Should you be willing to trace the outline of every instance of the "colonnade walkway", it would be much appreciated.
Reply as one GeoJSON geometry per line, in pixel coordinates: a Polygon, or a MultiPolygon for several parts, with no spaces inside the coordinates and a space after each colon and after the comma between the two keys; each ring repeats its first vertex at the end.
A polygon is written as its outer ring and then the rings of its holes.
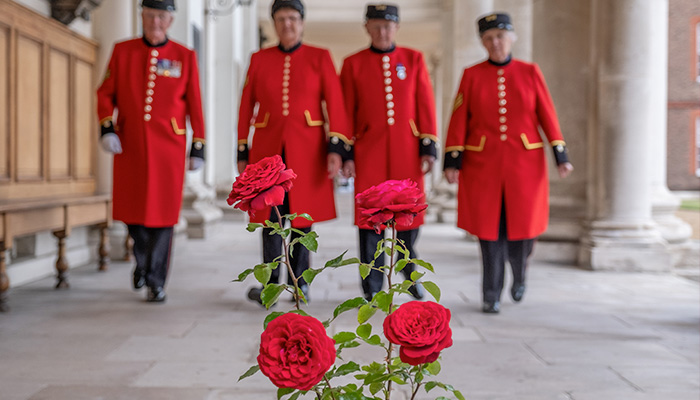
{"type": "MultiPolygon", "coordinates": [[[[145,293],[130,290],[132,264],[113,261],[108,272],[100,273],[91,265],[70,270],[70,290],[53,290],[53,277],[10,290],[10,313],[0,314],[0,398],[4,400],[41,399],[64,400],[113,399],[188,399],[247,400],[276,399],[276,389],[259,373],[238,383],[238,377],[254,364],[265,310],[245,299],[247,289],[255,284],[252,277],[244,283],[230,282],[242,271],[259,263],[259,232],[247,233],[243,217],[233,217],[221,222],[207,240],[176,239],[165,305],[145,303],[145,293]]],[[[487,315],[480,312],[480,263],[477,243],[465,240],[465,234],[450,224],[429,223],[422,229],[418,247],[421,258],[433,264],[437,273],[425,277],[439,284],[443,294],[441,303],[452,311],[453,346],[443,351],[440,381],[454,385],[470,400],[698,400],[700,396],[700,290],[699,283],[671,274],[590,272],[572,266],[535,262],[530,267],[526,294],[522,304],[513,304],[505,288],[500,315],[487,315]]],[[[348,267],[322,273],[312,285],[307,312],[324,321],[343,300],[360,295],[357,267],[348,267]]],[[[317,224],[320,251],[312,257],[315,267],[349,249],[349,256],[356,254],[356,232],[345,207],[342,216],[336,221],[317,224]]],[[[347,312],[329,328],[329,333],[354,328],[354,312],[347,312]]],[[[358,361],[379,360],[379,353],[362,347],[348,354],[358,361]]],[[[286,297],[273,310],[282,311],[292,308],[286,297]]],[[[417,398],[431,400],[441,395],[438,389],[417,398]]],[[[376,332],[382,328],[377,315],[372,321],[376,332]]],[[[339,201],[349,203],[349,195],[341,193],[339,201]]],[[[408,399],[400,390],[394,399],[408,399]]]]}

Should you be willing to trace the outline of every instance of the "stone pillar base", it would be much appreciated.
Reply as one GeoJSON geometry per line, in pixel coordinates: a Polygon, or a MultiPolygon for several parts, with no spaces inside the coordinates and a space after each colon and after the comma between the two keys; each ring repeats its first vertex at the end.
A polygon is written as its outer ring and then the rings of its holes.
{"type": "Polygon", "coordinates": [[[206,187],[200,184],[187,184],[183,198],[183,206],[181,212],[181,217],[187,221],[187,227],[186,231],[189,238],[203,239],[210,235],[215,223],[222,219],[223,213],[221,209],[214,204],[216,195],[215,190],[206,187]]]}
{"type": "Polygon", "coordinates": [[[579,252],[579,266],[593,270],[637,272],[671,272],[673,263],[672,254],[667,244],[655,228],[638,227],[637,229],[630,227],[623,227],[610,222],[603,223],[597,222],[581,241],[579,252]]]}

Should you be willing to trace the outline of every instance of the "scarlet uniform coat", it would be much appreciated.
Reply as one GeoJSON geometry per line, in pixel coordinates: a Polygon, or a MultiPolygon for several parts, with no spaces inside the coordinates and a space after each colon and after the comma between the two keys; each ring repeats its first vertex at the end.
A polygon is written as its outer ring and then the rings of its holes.
{"type": "MultiPolygon", "coordinates": [[[[346,121],[340,85],[330,54],[327,50],[302,44],[294,51],[284,52],[278,46],[260,50],[252,55],[240,103],[238,130],[238,145],[249,148],[249,162],[254,163],[265,157],[284,154],[285,164],[298,175],[288,195],[291,213],[309,213],[316,222],[336,218],[332,179],[328,178],[327,168],[328,140],[324,124],[328,123],[331,136],[348,143],[346,121]],[[248,138],[251,125],[255,128],[250,144],[248,138]],[[325,101],[328,118],[327,122],[321,105],[325,101]]],[[[270,210],[256,212],[250,221],[263,222],[270,217],[270,210]]],[[[297,228],[309,227],[311,222],[303,218],[297,218],[291,224],[297,228]]]]}
{"type": "MultiPolygon", "coordinates": [[[[372,186],[388,180],[413,179],[423,191],[424,185],[420,150],[422,145],[434,145],[437,140],[434,95],[422,54],[412,49],[396,47],[392,52],[380,53],[368,48],[346,58],[341,71],[341,82],[353,134],[356,169],[355,192],[359,193],[372,186]]],[[[423,224],[422,213],[414,219],[413,225],[398,228],[404,230],[414,229],[423,224]]],[[[364,230],[372,227],[359,225],[359,210],[355,207],[355,224],[364,230]]]]}
{"type": "Polygon", "coordinates": [[[114,155],[113,190],[113,217],[127,224],[143,225],[149,227],[162,227],[173,226],[177,223],[181,205],[186,153],[186,118],[189,114],[195,142],[203,142],[205,136],[196,56],[194,52],[169,39],[163,46],[150,47],[143,39],[139,38],[115,44],[103,84],[97,90],[98,113],[101,123],[110,121],[115,108],[119,110],[115,129],[122,143],[123,153],[114,155]]]}
{"type": "Polygon", "coordinates": [[[561,149],[564,144],[553,103],[540,70],[536,65],[517,60],[513,60],[504,66],[497,66],[487,61],[465,69],[457,94],[446,140],[446,158],[457,158],[462,151],[463,156],[458,188],[458,226],[484,240],[494,241],[498,239],[499,222],[502,204],[505,204],[508,240],[519,240],[533,238],[544,232],[548,223],[548,179],[543,141],[538,131],[538,126],[542,128],[551,145],[561,149]]]}

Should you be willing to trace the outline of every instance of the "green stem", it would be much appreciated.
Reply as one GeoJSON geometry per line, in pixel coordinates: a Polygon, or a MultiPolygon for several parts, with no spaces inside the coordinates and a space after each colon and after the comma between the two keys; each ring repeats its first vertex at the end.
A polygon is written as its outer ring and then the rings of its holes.
{"type": "MultiPolygon", "coordinates": [[[[422,384],[421,382],[416,382],[416,385],[411,397],[410,400],[414,400],[416,395],[417,395],[418,391],[422,384]]],[[[423,368],[425,364],[421,364],[419,368],[418,373],[422,373],[423,368]]]]}
{"type": "Polygon", "coordinates": [[[327,384],[330,391],[331,398],[334,400],[336,400],[334,393],[333,393],[331,384],[328,378],[324,375],[324,378],[327,384]]]}
{"type": "MultiPolygon", "coordinates": [[[[295,306],[297,310],[300,310],[299,295],[298,279],[295,275],[291,266],[290,260],[289,249],[289,245],[285,239],[283,247],[285,257],[284,259],[284,263],[287,267],[288,273],[292,279],[294,286],[294,292],[295,306]]],[[[280,226],[283,226],[283,222],[282,217],[277,206],[274,206],[274,209],[277,215],[280,226]]]]}
{"type": "MultiPolygon", "coordinates": [[[[387,226],[392,228],[392,243],[390,255],[390,266],[387,277],[387,281],[389,290],[390,292],[392,288],[392,278],[395,265],[394,257],[395,253],[395,249],[397,237],[397,233],[395,228],[395,224],[393,221],[387,226]]],[[[390,375],[392,373],[391,368],[391,363],[393,351],[393,343],[390,342],[387,351],[387,371],[390,375]]],[[[387,386],[386,399],[389,400],[391,395],[393,381],[389,380],[387,386]]],[[[388,314],[391,314],[393,310],[393,296],[392,294],[388,314]]]]}

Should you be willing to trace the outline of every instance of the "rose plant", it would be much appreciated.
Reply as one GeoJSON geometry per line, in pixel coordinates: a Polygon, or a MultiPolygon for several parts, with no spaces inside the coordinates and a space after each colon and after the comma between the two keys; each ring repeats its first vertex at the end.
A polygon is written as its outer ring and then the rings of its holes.
{"type": "MultiPolygon", "coordinates": [[[[260,228],[268,228],[285,239],[284,254],[270,263],[263,263],[242,272],[234,281],[241,282],[252,274],[264,287],[261,296],[262,303],[269,309],[284,291],[292,292],[295,300],[294,309],[288,313],[272,312],[264,320],[257,365],[253,366],[238,379],[243,379],[261,371],[278,388],[277,399],[295,400],[308,393],[320,400],[389,400],[394,390],[393,385],[407,386],[413,400],[421,387],[427,392],[437,387],[453,394],[457,399],[464,400],[463,395],[451,386],[431,379],[440,372],[439,356],[442,350],[452,345],[449,310],[438,304],[441,295],[439,287],[431,281],[422,281],[423,286],[437,302],[412,301],[398,306],[394,305],[394,297],[409,293],[408,289],[424,276],[425,272],[414,271],[408,281],[392,282],[392,278],[410,262],[434,273],[432,264],[419,259],[411,259],[404,243],[396,238],[396,227],[410,225],[415,216],[426,209],[423,193],[412,180],[386,181],[355,196],[363,219],[376,230],[391,228],[393,238],[380,241],[374,258],[387,253],[391,261],[388,266],[374,266],[374,261],[366,265],[356,258],[345,259],[345,252],[318,269],[308,269],[301,275],[309,285],[323,271],[350,265],[358,265],[362,277],[366,278],[372,269],[380,270],[387,276],[388,290],[377,293],[369,302],[361,296],[347,300],[335,307],[332,316],[322,322],[306,313],[301,307],[306,300],[288,261],[292,246],[301,245],[315,252],[318,246],[316,232],[307,233],[266,220],[264,224],[249,222],[247,230],[252,232],[260,228]],[[363,344],[379,347],[387,354],[381,361],[363,365],[342,359],[342,350],[357,347],[363,344]],[[325,331],[342,313],[356,311],[358,325],[355,331],[342,331],[329,338],[325,331]],[[268,283],[272,270],[284,264],[294,285],[268,283]],[[386,342],[374,332],[370,320],[379,310],[384,313],[383,331],[386,342]],[[352,376],[357,383],[333,383],[336,378],[352,376]],[[292,232],[298,233],[299,237],[286,243],[292,232]],[[399,356],[395,356],[394,345],[399,346],[399,356]]],[[[308,214],[281,216],[277,206],[283,204],[285,193],[290,190],[295,174],[286,167],[278,155],[249,165],[233,185],[227,202],[251,215],[272,206],[280,220],[301,217],[311,220],[308,214]]]]}

